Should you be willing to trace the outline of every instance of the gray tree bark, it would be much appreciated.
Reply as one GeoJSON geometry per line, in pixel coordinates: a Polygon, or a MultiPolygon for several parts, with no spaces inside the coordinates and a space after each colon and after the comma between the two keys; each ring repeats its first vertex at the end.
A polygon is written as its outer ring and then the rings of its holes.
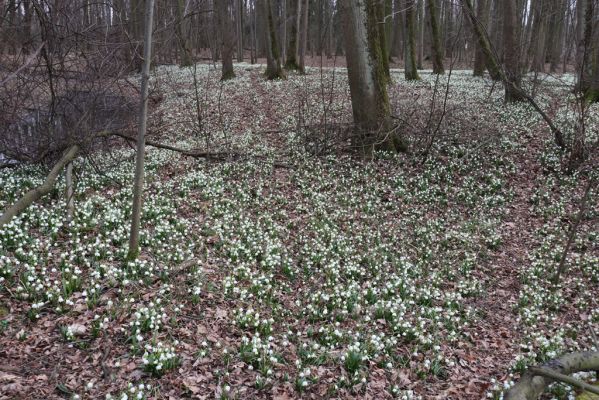
{"type": "Polygon", "coordinates": [[[229,8],[231,5],[231,0],[218,0],[216,3],[216,15],[219,34],[221,41],[221,45],[222,71],[221,80],[227,80],[235,77],[233,66],[233,55],[234,49],[232,25],[231,16],[229,8]]]}
{"type": "Polygon", "coordinates": [[[342,6],[345,47],[353,115],[356,130],[354,136],[354,143],[361,151],[362,155],[367,156],[371,155],[374,149],[396,150],[396,146],[393,135],[389,134],[388,130],[390,126],[390,109],[381,49],[380,35],[378,31],[383,26],[378,23],[377,12],[377,0],[347,0],[342,6]]]}
{"type": "Polygon", "coordinates": [[[438,74],[444,74],[443,57],[443,50],[441,44],[441,35],[439,26],[438,15],[436,0],[427,0],[429,19],[431,27],[432,43],[433,73],[438,74]]]}
{"type": "Polygon", "coordinates": [[[145,136],[147,125],[149,79],[151,60],[152,34],[153,22],[154,0],[146,0],[145,28],[144,37],[144,53],[141,80],[141,102],[139,115],[138,134],[135,173],[133,189],[133,200],[131,220],[131,226],[129,242],[128,259],[136,259],[139,253],[139,237],[144,179],[145,136]]]}
{"type": "Polygon", "coordinates": [[[301,39],[299,59],[299,68],[301,73],[305,73],[305,59],[306,55],[307,45],[309,26],[309,0],[305,0],[303,7],[301,27],[301,39]]]}
{"type": "Polygon", "coordinates": [[[270,0],[262,0],[262,6],[267,25],[265,32],[266,40],[266,47],[267,63],[266,76],[268,80],[285,79],[285,75],[282,68],[276,32],[277,32],[274,21],[271,2],[270,0]]]}
{"type": "Polygon", "coordinates": [[[416,46],[416,5],[415,0],[404,0],[404,33],[405,42],[404,46],[405,80],[420,80],[417,69],[416,46]]]}

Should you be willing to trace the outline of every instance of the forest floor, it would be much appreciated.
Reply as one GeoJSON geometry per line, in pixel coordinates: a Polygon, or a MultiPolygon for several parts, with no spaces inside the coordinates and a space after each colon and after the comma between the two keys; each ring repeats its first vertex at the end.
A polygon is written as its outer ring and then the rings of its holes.
{"type": "MultiPolygon", "coordinates": [[[[471,77],[470,71],[452,71],[450,79],[423,72],[421,82],[406,82],[400,70],[394,70],[389,96],[400,128],[411,142],[410,154],[379,154],[372,160],[360,160],[343,150],[351,112],[345,69],[311,69],[304,76],[291,73],[286,81],[266,82],[259,67],[238,63],[236,80],[220,83],[220,71],[203,64],[195,68],[158,67],[152,82],[163,98],[151,114],[151,140],[178,146],[228,152],[226,159],[206,160],[148,147],[140,259],[126,263],[134,151],[126,146],[87,155],[76,162],[76,213],[72,222],[65,221],[64,180],[51,194],[0,230],[0,399],[169,399],[192,398],[249,399],[253,398],[460,399],[501,398],[503,389],[510,386],[524,368],[568,352],[593,348],[592,331],[599,332],[599,205],[597,188],[593,189],[558,287],[549,282],[556,271],[590,173],[598,171],[565,172],[563,155],[553,145],[551,132],[527,104],[503,105],[502,91],[489,80],[471,77]]],[[[568,136],[578,120],[569,95],[573,76],[545,77],[534,87],[539,102],[568,136]]],[[[45,179],[42,167],[23,166],[0,170],[0,210],[45,179]]],[[[598,139],[599,107],[594,106],[585,118],[590,141],[598,139]]],[[[551,386],[553,398],[566,398],[573,393],[562,385],[551,386]]]]}

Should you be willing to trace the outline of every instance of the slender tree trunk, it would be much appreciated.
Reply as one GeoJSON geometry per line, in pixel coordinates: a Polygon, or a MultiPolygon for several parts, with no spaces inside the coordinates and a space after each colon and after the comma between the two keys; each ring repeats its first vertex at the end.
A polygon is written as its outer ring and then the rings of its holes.
{"type": "Polygon", "coordinates": [[[244,5],[244,0],[236,0],[237,3],[236,8],[236,16],[237,16],[236,20],[237,40],[237,62],[243,62],[244,44],[244,33],[243,29],[244,23],[244,14],[245,10],[244,5]]]}
{"type": "Polygon", "coordinates": [[[251,21],[250,25],[251,31],[251,44],[252,42],[251,51],[251,64],[255,64],[257,61],[257,44],[256,21],[256,0],[250,0],[251,14],[251,21]]]}
{"type": "MultiPolygon", "coordinates": [[[[486,65],[486,61],[482,50],[480,46],[476,45],[473,71],[473,75],[481,77],[484,76],[486,65]]],[[[485,28],[488,27],[489,11],[488,6],[491,0],[477,0],[477,18],[480,24],[482,24],[485,28]]]]}
{"type": "Polygon", "coordinates": [[[417,69],[423,69],[424,49],[424,41],[425,19],[425,9],[424,0],[416,0],[417,14],[417,69]]]}
{"type": "Polygon", "coordinates": [[[149,81],[150,75],[153,20],[154,0],[146,0],[146,6],[144,44],[144,49],[141,80],[141,95],[138,130],[135,175],[133,189],[133,199],[129,245],[128,256],[127,258],[131,260],[136,258],[139,254],[139,236],[142,207],[142,200],[144,181],[145,136],[147,124],[149,81]]]}
{"type": "Polygon", "coordinates": [[[192,59],[191,48],[189,44],[188,31],[189,33],[188,27],[187,29],[188,24],[186,20],[186,0],[176,0],[176,4],[177,20],[175,26],[176,34],[180,52],[181,52],[180,66],[183,67],[190,66],[192,63],[192,59]]]}
{"type": "Polygon", "coordinates": [[[301,73],[305,73],[305,60],[307,47],[309,24],[309,0],[305,0],[303,8],[302,16],[301,31],[301,39],[299,59],[299,68],[301,73]]]}
{"type": "Polygon", "coordinates": [[[262,0],[264,14],[267,22],[266,37],[266,45],[267,65],[266,76],[268,80],[280,79],[284,79],[285,75],[282,69],[278,43],[277,41],[276,30],[272,8],[270,0],[262,0]]]}
{"type": "Polygon", "coordinates": [[[444,74],[443,57],[443,52],[442,48],[437,10],[436,0],[427,0],[429,19],[431,27],[432,41],[432,48],[433,70],[433,74],[444,74]]]}
{"type": "Polygon", "coordinates": [[[389,63],[392,62],[392,55],[391,55],[393,40],[393,25],[394,21],[393,12],[393,0],[384,0],[384,8],[385,22],[384,26],[386,42],[386,53],[389,60],[389,63]]]}
{"type": "Polygon", "coordinates": [[[302,11],[302,4],[303,0],[296,0],[296,8],[295,13],[292,20],[293,22],[291,27],[289,44],[286,61],[285,65],[287,69],[292,70],[298,70],[299,68],[298,62],[299,52],[299,41],[301,21],[302,11]]]}
{"type": "Polygon", "coordinates": [[[364,156],[370,156],[375,148],[394,150],[396,147],[392,137],[387,132],[390,126],[390,109],[383,63],[380,39],[376,0],[347,0],[342,3],[344,37],[353,114],[356,131],[354,138],[354,144],[359,147],[364,156]]]}
{"type": "Polygon", "coordinates": [[[516,42],[517,34],[517,29],[516,2],[515,0],[504,0],[503,9],[503,23],[504,29],[503,33],[504,47],[504,62],[507,79],[514,85],[505,85],[505,102],[525,101],[526,99],[522,96],[522,92],[519,88],[521,79],[520,74],[521,69],[519,64],[520,62],[520,45],[516,42]]]}
{"type": "Polygon", "coordinates": [[[584,49],[585,16],[586,8],[585,4],[586,0],[576,0],[576,33],[575,37],[576,45],[576,62],[577,70],[580,80],[583,63],[584,49]]]}
{"type": "Polygon", "coordinates": [[[404,0],[404,33],[405,43],[404,47],[405,73],[405,80],[420,80],[417,69],[416,48],[416,23],[415,19],[416,9],[416,5],[415,0],[404,0]]]}
{"type": "Polygon", "coordinates": [[[286,61],[287,55],[287,0],[280,0],[281,8],[280,7],[281,15],[281,47],[280,45],[281,53],[281,59],[286,61]]]}
{"type": "Polygon", "coordinates": [[[403,0],[394,0],[394,32],[395,30],[394,39],[394,43],[393,50],[395,54],[399,57],[403,57],[404,51],[404,42],[405,40],[403,15],[403,0]]]}
{"type": "Polygon", "coordinates": [[[217,23],[219,30],[219,35],[221,39],[222,72],[221,80],[227,80],[235,77],[233,66],[233,53],[234,51],[232,25],[230,9],[231,4],[231,0],[217,0],[215,5],[217,6],[216,10],[217,23]]]}
{"type": "Polygon", "coordinates": [[[445,2],[446,12],[445,17],[446,15],[445,26],[446,26],[445,33],[445,55],[448,59],[453,57],[452,51],[453,47],[453,42],[455,41],[453,23],[454,16],[453,9],[453,4],[450,0],[450,2],[445,2]]]}
{"type": "Polygon", "coordinates": [[[381,54],[381,61],[383,65],[383,69],[385,78],[387,82],[391,81],[389,61],[389,56],[387,52],[387,40],[385,26],[383,23],[385,20],[385,6],[383,2],[376,1],[375,4],[376,17],[380,26],[377,30],[379,35],[380,48],[381,54]]]}
{"type": "Polygon", "coordinates": [[[471,1],[472,0],[460,0],[465,10],[466,16],[470,21],[480,49],[483,53],[490,76],[495,80],[502,80],[502,75],[501,68],[493,51],[489,41],[489,37],[486,33],[485,27],[481,25],[479,21],[475,16],[471,1]]]}

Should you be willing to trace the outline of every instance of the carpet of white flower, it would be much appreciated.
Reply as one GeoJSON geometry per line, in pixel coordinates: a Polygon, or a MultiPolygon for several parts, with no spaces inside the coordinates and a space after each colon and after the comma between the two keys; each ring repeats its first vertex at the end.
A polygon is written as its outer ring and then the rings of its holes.
{"type": "MultiPolygon", "coordinates": [[[[160,67],[155,81],[167,92],[155,113],[166,128],[159,141],[194,147],[205,142],[191,128],[198,97],[205,112],[204,127],[215,141],[234,139],[235,147],[255,157],[216,163],[187,158],[166,150],[148,149],[140,259],[126,263],[134,152],[125,148],[76,162],[76,215],[70,224],[65,219],[64,181],[59,183],[53,193],[0,230],[0,392],[16,398],[146,399],[177,398],[400,398],[498,398],[522,369],[568,351],[592,348],[590,325],[599,333],[599,252],[596,219],[599,214],[596,189],[591,195],[591,206],[568,258],[568,270],[557,290],[548,281],[556,270],[586,177],[560,173],[560,156],[552,146],[550,132],[527,105],[503,106],[500,92],[488,81],[472,78],[469,72],[453,72],[449,88],[449,117],[426,162],[407,155],[384,155],[370,163],[345,156],[309,157],[302,149],[300,136],[294,133],[300,107],[307,121],[347,121],[351,114],[345,71],[312,71],[306,76],[291,75],[286,82],[266,82],[250,65],[236,65],[237,79],[220,85],[219,70],[198,66],[199,97],[195,96],[190,70],[160,67]],[[287,168],[272,166],[281,153],[286,155],[287,168]],[[474,124],[481,132],[466,132],[465,139],[455,132],[468,131],[474,124]]],[[[407,112],[428,112],[435,77],[425,73],[421,82],[408,83],[395,71],[391,103],[407,112]]],[[[44,173],[38,166],[0,170],[0,210],[43,181],[44,173]]],[[[539,95],[545,107],[555,98],[568,98],[564,80],[546,80],[539,95]]],[[[555,118],[566,132],[574,124],[575,115],[562,107],[555,118]]],[[[587,116],[589,133],[599,127],[599,107],[587,116]]],[[[557,384],[551,388],[554,398],[569,398],[569,389],[557,384]]]]}

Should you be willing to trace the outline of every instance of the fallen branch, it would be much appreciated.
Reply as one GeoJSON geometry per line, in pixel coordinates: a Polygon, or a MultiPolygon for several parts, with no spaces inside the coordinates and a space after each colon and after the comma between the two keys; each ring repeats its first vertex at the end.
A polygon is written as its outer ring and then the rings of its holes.
{"type": "Polygon", "coordinates": [[[544,391],[547,386],[556,381],[563,381],[556,376],[563,377],[577,372],[586,371],[595,371],[599,370],[599,352],[579,352],[575,353],[571,353],[550,361],[539,368],[531,367],[523,374],[519,382],[510,389],[505,396],[505,400],[536,400],[544,391]],[[548,376],[547,370],[560,375],[548,376]]]}
{"type": "MultiPolygon", "coordinates": [[[[177,152],[185,156],[196,158],[203,158],[213,160],[241,159],[249,156],[244,154],[235,152],[211,152],[195,149],[184,149],[161,143],[148,140],[146,140],[145,144],[152,147],[169,150],[172,151],[177,152]]],[[[127,135],[119,132],[113,132],[111,135],[120,137],[129,141],[136,142],[136,138],[127,135]]],[[[290,168],[290,165],[280,162],[274,161],[272,165],[276,168],[290,168]]],[[[250,156],[257,158],[266,158],[261,156],[250,156]]]]}
{"type": "Polygon", "coordinates": [[[594,386],[566,375],[556,372],[550,369],[537,367],[531,367],[530,370],[538,376],[542,376],[558,381],[569,384],[570,385],[595,394],[599,394],[599,387],[594,386]]]}
{"type": "Polygon", "coordinates": [[[79,145],[76,144],[69,147],[58,162],[54,166],[46,178],[43,184],[29,191],[18,201],[4,212],[0,218],[0,229],[13,218],[18,215],[33,203],[50,192],[53,188],[57,178],[60,173],[65,166],[75,159],[80,149],[79,145]]]}
{"type": "MultiPolygon", "coordinates": [[[[0,228],[22,212],[33,203],[50,192],[53,188],[58,176],[63,169],[75,159],[81,149],[80,145],[76,144],[69,147],[65,152],[61,159],[55,164],[42,185],[33,189],[28,192],[18,201],[7,209],[0,217],[0,228]]],[[[197,158],[204,158],[216,160],[225,160],[229,158],[241,158],[242,154],[230,152],[209,152],[197,150],[187,150],[168,145],[146,140],[146,145],[177,152],[186,156],[197,158]]],[[[101,137],[116,136],[135,142],[136,138],[131,137],[119,132],[108,132],[104,131],[91,136],[89,140],[101,137]]],[[[273,167],[278,168],[289,168],[289,165],[278,162],[273,162],[273,167]]]]}
{"type": "MultiPolygon", "coordinates": [[[[195,150],[190,150],[179,148],[165,144],[148,140],[144,142],[149,146],[168,150],[172,151],[177,152],[186,156],[197,158],[219,159],[220,160],[224,159],[228,157],[237,157],[241,155],[233,152],[210,152],[195,150]]],[[[129,141],[136,142],[138,139],[119,132],[112,132],[111,135],[120,137],[129,141]]]]}

